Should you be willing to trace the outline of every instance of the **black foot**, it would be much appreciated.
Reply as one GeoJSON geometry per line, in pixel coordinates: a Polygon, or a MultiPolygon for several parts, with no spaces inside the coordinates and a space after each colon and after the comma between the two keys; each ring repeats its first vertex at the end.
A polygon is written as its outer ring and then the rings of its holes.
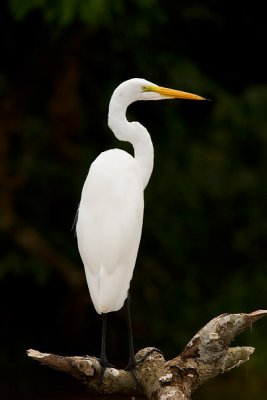
{"type": "Polygon", "coordinates": [[[137,385],[141,387],[141,383],[139,378],[137,374],[135,369],[137,364],[136,360],[135,359],[136,358],[130,359],[126,368],[124,369],[131,372],[137,385]]]}
{"type": "Polygon", "coordinates": [[[154,347],[151,347],[144,356],[143,356],[137,359],[139,360],[136,361],[136,365],[137,365],[143,362],[151,353],[156,352],[161,353],[159,354],[163,355],[162,351],[154,347]]]}
{"type": "Polygon", "coordinates": [[[107,368],[114,368],[114,365],[110,364],[107,360],[101,360],[101,358],[99,359],[98,360],[101,366],[101,368],[98,381],[98,386],[100,386],[102,384],[103,380],[104,374],[107,368]]]}

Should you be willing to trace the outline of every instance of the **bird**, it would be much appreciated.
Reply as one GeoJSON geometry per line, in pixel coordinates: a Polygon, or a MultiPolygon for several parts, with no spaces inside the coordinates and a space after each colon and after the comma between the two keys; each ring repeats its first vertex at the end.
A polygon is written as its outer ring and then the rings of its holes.
{"type": "Polygon", "coordinates": [[[101,352],[99,360],[101,366],[100,381],[102,381],[105,370],[110,366],[106,354],[106,338],[107,314],[121,309],[125,303],[127,307],[127,320],[129,343],[129,355],[128,369],[133,371],[136,365],[133,342],[130,312],[130,300],[129,289],[136,261],[142,231],[144,204],[144,191],[152,173],[154,162],[154,150],[150,135],[143,125],[136,121],[128,122],[126,115],[127,108],[134,102],[145,100],[182,99],[207,100],[203,97],[195,94],[163,87],[141,78],[134,78],[125,81],[116,88],[110,99],[108,115],[108,126],[119,141],[126,141],[132,144],[134,152],[134,156],[123,150],[115,148],[102,152],[92,163],[82,189],[81,198],[78,209],[76,224],[76,233],[79,252],[84,266],[86,278],[92,302],[98,314],[103,314],[101,352]]]}

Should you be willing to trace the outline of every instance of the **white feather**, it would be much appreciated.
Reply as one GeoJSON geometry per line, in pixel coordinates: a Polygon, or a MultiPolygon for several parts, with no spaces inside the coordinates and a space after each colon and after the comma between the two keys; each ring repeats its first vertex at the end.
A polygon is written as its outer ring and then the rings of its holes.
{"type": "Polygon", "coordinates": [[[109,108],[108,123],[115,136],[120,140],[129,141],[134,147],[134,157],[121,150],[110,150],[101,154],[92,164],[84,185],[77,220],[77,234],[78,246],[85,269],[87,281],[92,300],[98,313],[106,313],[120,309],[126,299],[136,260],[141,235],[144,203],[143,198],[143,192],[151,176],[154,160],[154,153],[150,135],[144,126],[137,122],[129,122],[126,117],[127,108],[132,102],[140,100],[157,100],[171,98],[188,98],[202,100],[202,97],[192,94],[161,87],[143,79],[134,78],[124,82],[116,88],[111,98],[109,108]]]}
{"type": "Polygon", "coordinates": [[[105,313],[118,310],[122,307],[126,298],[136,259],[142,230],[143,212],[143,185],[139,166],[136,160],[129,154],[121,150],[115,149],[102,153],[92,164],[83,188],[76,227],[80,254],[85,267],[87,282],[93,303],[98,313],[105,313]]]}

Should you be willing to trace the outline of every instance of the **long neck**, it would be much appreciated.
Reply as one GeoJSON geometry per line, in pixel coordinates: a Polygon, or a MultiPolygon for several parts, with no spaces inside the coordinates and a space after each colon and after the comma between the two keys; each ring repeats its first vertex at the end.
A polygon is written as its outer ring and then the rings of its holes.
{"type": "Polygon", "coordinates": [[[123,100],[113,96],[110,102],[109,109],[108,124],[117,139],[130,142],[133,146],[135,159],[139,164],[142,175],[143,184],[145,188],[150,178],[153,169],[154,159],[154,151],[152,142],[149,134],[146,128],[138,122],[129,122],[126,117],[126,113],[128,104],[124,104],[123,100]]]}

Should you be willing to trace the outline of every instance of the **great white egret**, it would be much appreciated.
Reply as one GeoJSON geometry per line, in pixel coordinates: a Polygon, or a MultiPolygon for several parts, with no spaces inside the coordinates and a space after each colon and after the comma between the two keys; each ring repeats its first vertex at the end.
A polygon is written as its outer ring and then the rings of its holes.
{"type": "Polygon", "coordinates": [[[103,322],[100,362],[102,366],[101,379],[108,364],[106,354],[106,313],[119,310],[127,298],[130,357],[128,367],[133,369],[135,365],[134,353],[132,339],[128,292],[136,260],[142,229],[144,204],[143,193],[152,173],[154,153],[150,136],[146,128],[138,122],[129,122],[126,117],[127,107],[132,103],[139,100],[159,100],[176,98],[198,100],[206,100],[202,97],[194,94],[162,87],[143,79],[134,78],[121,83],[115,90],[111,98],[109,106],[108,124],[117,139],[130,142],[134,149],[134,158],[128,153],[119,149],[111,149],[100,154],[92,164],[83,187],[78,213],[76,229],[79,250],[84,266],[88,285],[92,301],[97,312],[104,315],[103,322]]]}

